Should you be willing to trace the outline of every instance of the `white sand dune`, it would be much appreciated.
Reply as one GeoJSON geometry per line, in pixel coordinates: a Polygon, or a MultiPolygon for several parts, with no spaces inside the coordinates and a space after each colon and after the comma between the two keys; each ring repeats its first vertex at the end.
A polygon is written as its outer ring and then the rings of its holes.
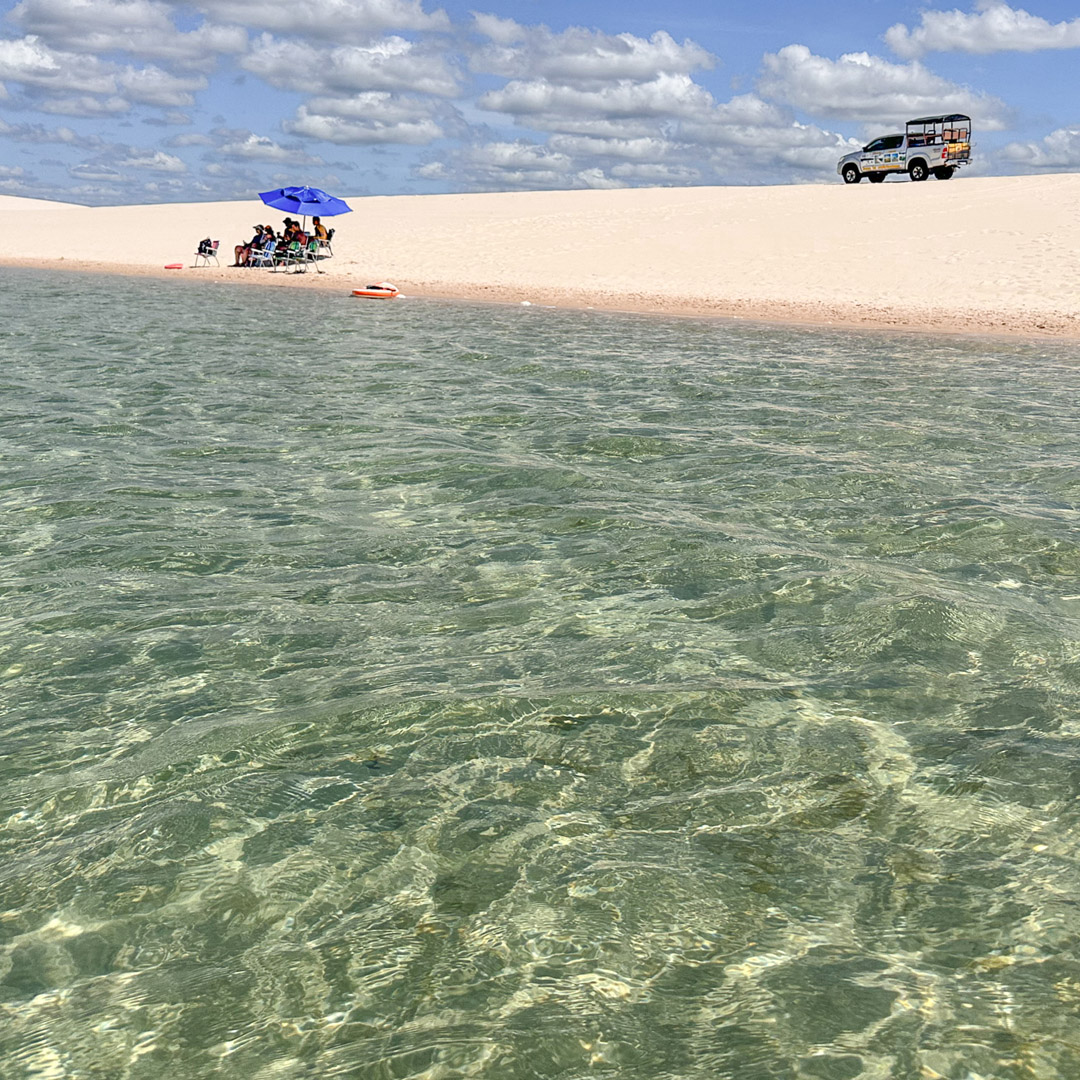
{"type": "Polygon", "coordinates": [[[1080,173],[1029,177],[958,177],[948,182],[758,187],[676,188],[352,198],[353,213],[325,222],[335,227],[334,256],[322,277],[229,269],[233,245],[249,237],[253,224],[267,222],[280,229],[283,214],[251,201],[92,208],[0,196],[0,209],[9,225],[0,235],[0,259],[5,263],[169,276],[174,280],[226,280],[294,288],[326,287],[343,291],[377,280],[392,280],[407,294],[504,301],[926,330],[1080,337],[1080,173]],[[190,264],[198,239],[220,239],[222,269],[164,271],[167,262],[190,264]]]}

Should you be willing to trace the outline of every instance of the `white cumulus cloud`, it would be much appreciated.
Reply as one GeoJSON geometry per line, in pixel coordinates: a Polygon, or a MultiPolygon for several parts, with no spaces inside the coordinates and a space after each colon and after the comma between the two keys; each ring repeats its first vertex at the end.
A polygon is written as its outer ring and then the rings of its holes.
{"type": "Polygon", "coordinates": [[[541,79],[511,81],[502,88],[483,94],[477,102],[480,108],[527,118],[531,126],[546,130],[562,130],[562,119],[593,119],[678,117],[698,114],[714,105],[712,96],[687,75],[662,73],[646,82],[619,79],[587,89],[541,79]]]}
{"type": "Polygon", "coordinates": [[[387,144],[393,143],[411,146],[426,146],[445,134],[438,118],[446,113],[441,103],[413,95],[393,94],[382,91],[370,91],[345,97],[315,97],[296,111],[296,119],[287,121],[283,125],[286,132],[342,145],[387,144]]]}
{"type": "Polygon", "coordinates": [[[187,171],[187,165],[178,158],[162,151],[146,150],[131,148],[115,162],[118,166],[134,168],[166,173],[183,173],[187,171]]]}
{"type": "Polygon", "coordinates": [[[116,81],[121,94],[129,100],[137,103],[172,108],[195,104],[194,92],[205,88],[207,83],[204,77],[180,77],[172,75],[154,66],[139,69],[129,68],[118,75],[116,81]]]}
{"type": "Polygon", "coordinates": [[[35,35],[28,35],[20,39],[0,40],[0,80],[12,81],[49,91],[78,91],[91,94],[110,94],[116,91],[116,82],[111,69],[98,61],[74,54],[52,49],[35,35]]]}
{"type": "Polygon", "coordinates": [[[268,137],[249,132],[244,136],[232,139],[223,143],[218,150],[219,156],[249,161],[274,162],[285,164],[322,164],[321,159],[306,153],[295,146],[291,147],[282,146],[268,137]]]}
{"type": "Polygon", "coordinates": [[[131,111],[130,102],[118,96],[94,97],[87,95],[61,95],[46,97],[35,101],[34,106],[38,111],[54,115],[73,116],[91,118],[104,118],[121,116],[131,111]]]}
{"type": "Polygon", "coordinates": [[[210,136],[203,133],[192,132],[173,136],[166,140],[165,145],[176,148],[180,148],[194,146],[212,146],[216,145],[216,141],[210,136]]]}
{"type": "Polygon", "coordinates": [[[497,141],[467,147],[454,156],[452,173],[466,181],[467,185],[475,190],[553,189],[576,186],[573,182],[573,162],[569,155],[560,153],[543,146],[523,141],[497,141]]]}
{"type": "Polygon", "coordinates": [[[197,0],[195,6],[218,22],[239,25],[291,36],[304,37],[338,43],[363,42],[388,30],[409,31],[448,31],[451,23],[444,11],[426,12],[419,0],[303,0],[224,0],[197,0]]]}
{"type": "Polygon", "coordinates": [[[716,60],[707,50],[690,41],[679,44],[665,31],[657,31],[648,40],[628,33],[612,35],[577,27],[555,34],[545,26],[524,27],[511,20],[489,15],[474,15],[476,30],[491,39],[490,44],[479,49],[469,58],[473,71],[510,77],[547,80],[578,85],[615,80],[651,80],[661,73],[688,73],[694,70],[711,68],[716,60]]]}
{"type": "Polygon", "coordinates": [[[1036,170],[1080,171],[1080,128],[1073,127],[1055,130],[1038,142],[1015,142],[1003,147],[997,154],[1002,160],[1025,169],[1036,170]]]}
{"type": "Polygon", "coordinates": [[[453,97],[460,91],[459,77],[445,54],[435,50],[423,48],[399,36],[384,37],[367,45],[324,48],[301,42],[279,39],[264,33],[254,44],[251,50],[240,62],[244,68],[274,86],[310,93],[348,93],[378,90],[401,90],[453,97]]]}
{"type": "Polygon", "coordinates": [[[666,139],[655,137],[623,138],[601,138],[573,135],[555,135],[547,143],[552,150],[574,157],[602,157],[633,161],[655,162],[670,152],[672,144],[666,139]]]}
{"type": "Polygon", "coordinates": [[[930,52],[960,52],[984,54],[1006,51],[1032,52],[1041,50],[1080,48],[1080,18],[1054,23],[1019,8],[1013,8],[1000,0],[983,0],[975,4],[973,12],[929,10],[922,12],[920,24],[912,29],[899,23],[888,29],[884,36],[886,42],[897,55],[907,58],[915,58],[930,52]]]}
{"type": "Polygon", "coordinates": [[[96,181],[117,181],[123,179],[123,175],[115,168],[106,164],[94,162],[83,162],[69,168],[68,172],[74,179],[96,181]]]}
{"type": "Polygon", "coordinates": [[[18,39],[0,40],[0,79],[22,84],[27,93],[26,104],[42,112],[78,116],[101,117],[126,113],[134,103],[172,109],[195,104],[194,94],[208,86],[203,75],[174,75],[154,65],[140,68],[112,64],[95,57],[53,49],[34,34],[18,39]]]}
{"type": "Polygon", "coordinates": [[[678,138],[679,123],[709,117],[717,105],[711,94],[691,77],[695,70],[713,67],[717,58],[693,41],[678,42],[661,30],[648,38],[573,27],[557,34],[545,26],[528,26],[492,15],[474,15],[474,29],[489,40],[468,58],[472,71],[508,78],[506,84],[481,94],[476,103],[480,109],[511,118],[515,125],[528,131],[552,133],[545,146],[529,140],[478,142],[454,160],[480,186],[491,189],[500,175],[510,187],[538,186],[609,187],[651,182],[648,177],[698,176],[697,172],[670,161],[685,150],[678,138]],[[617,176],[612,169],[620,162],[636,164],[640,170],[617,176]]]}
{"type": "Polygon", "coordinates": [[[647,39],[628,35],[610,35],[574,28],[560,34],[493,16],[475,16],[475,26],[491,42],[469,58],[472,69],[509,77],[506,83],[479,96],[478,108],[510,117],[519,128],[550,134],[545,145],[527,143],[481,143],[455,164],[477,183],[493,187],[495,175],[506,175],[511,186],[524,186],[535,172],[547,186],[556,174],[569,186],[597,185],[602,174],[606,185],[707,182],[732,175],[752,183],[781,177],[811,179],[831,174],[837,157],[851,149],[847,139],[814,125],[798,123],[792,108],[746,93],[722,104],[692,76],[696,69],[711,67],[716,58],[692,42],[677,43],[663,31],[647,39]],[[527,169],[516,160],[524,154],[537,165],[527,169]],[[510,153],[512,160],[504,165],[497,155],[510,153]]]}
{"type": "MultiPolygon", "coordinates": [[[[601,164],[579,159],[579,153],[596,151],[596,147],[581,147],[568,140],[564,145],[543,145],[523,140],[476,143],[456,151],[449,161],[430,162],[415,169],[417,178],[444,182],[452,179],[460,186],[469,190],[611,189],[643,184],[671,185],[693,183],[700,180],[702,174],[692,166],[631,161],[601,164]]],[[[610,146],[614,157],[622,156],[628,147],[610,146]]]]}
{"type": "Polygon", "coordinates": [[[216,53],[241,53],[247,46],[247,33],[239,27],[205,24],[191,31],[180,31],[174,23],[170,7],[159,0],[21,0],[10,12],[11,21],[54,47],[86,55],[121,52],[174,65],[210,69],[216,53]]]}
{"type": "Polygon", "coordinates": [[[837,61],[813,54],[805,45],[793,44],[763,58],[763,70],[756,86],[761,96],[783,102],[810,115],[869,124],[896,125],[916,116],[953,111],[971,115],[976,129],[999,130],[1007,125],[1008,110],[1002,101],[948,81],[915,61],[898,65],[864,52],[842,55],[837,61]]]}
{"type": "Polygon", "coordinates": [[[611,175],[618,180],[655,186],[680,186],[697,183],[701,180],[702,174],[699,168],[687,165],[641,164],[624,162],[613,166],[610,171],[611,175]]]}
{"type": "Polygon", "coordinates": [[[66,145],[85,149],[105,146],[104,140],[99,136],[93,135],[89,136],[77,134],[73,129],[64,126],[53,128],[47,128],[39,124],[8,124],[0,118],[0,135],[25,143],[66,145]]]}
{"type": "Polygon", "coordinates": [[[579,171],[574,178],[575,186],[597,190],[622,188],[627,186],[623,181],[607,174],[600,168],[594,167],[579,171]]]}
{"type": "Polygon", "coordinates": [[[441,137],[444,132],[428,110],[404,108],[388,94],[370,93],[347,99],[318,99],[310,104],[299,106],[295,119],[283,123],[284,130],[292,134],[343,145],[386,144],[426,145],[441,137]],[[369,109],[362,108],[365,101],[373,106],[369,109]]]}

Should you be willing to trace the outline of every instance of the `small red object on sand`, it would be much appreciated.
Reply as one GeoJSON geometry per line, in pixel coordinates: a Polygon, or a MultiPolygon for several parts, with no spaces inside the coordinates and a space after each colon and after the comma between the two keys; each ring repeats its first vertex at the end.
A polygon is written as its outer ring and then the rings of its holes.
{"type": "Polygon", "coordinates": [[[172,264],[167,264],[163,267],[168,270],[175,270],[184,268],[182,263],[174,263],[172,264]]]}
{"type": "Polygon", "coordinates": [[[388,282],[382,282],[361,288],[352,290],[352,296],[371,298],[384,298],[391,299],[397,297],[399,293],[398,287],[388,282]]]}

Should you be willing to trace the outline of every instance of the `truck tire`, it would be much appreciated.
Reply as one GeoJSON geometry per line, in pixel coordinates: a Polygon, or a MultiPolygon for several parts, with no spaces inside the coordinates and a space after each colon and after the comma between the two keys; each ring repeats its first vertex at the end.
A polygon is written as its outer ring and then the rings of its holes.
{"type": "Polygon", "coordinates": [[[845,184],[857,184],[861,179],[861,175],[859,169],[853,162],[843,168],[842,176],[845,184]]]}
{"type": "Polygon", "coordinates": [[[935,177],[940,180],[949,180],[954,174],[955,168],[951,166],[944,166],[934,170],[935,177]]]}
{"type": "Polygon", "coordinates": [[[882,183],[885,179],[885,173],[868,173],[867,176],[871,183],[882,183]]]}
{"type": "Polygon", "coordinates": [[[921,161],[915,161],[910,165],[909,170],[910,180],[917,182],[926,181],[928,174],[927,165],[921,161]]]}

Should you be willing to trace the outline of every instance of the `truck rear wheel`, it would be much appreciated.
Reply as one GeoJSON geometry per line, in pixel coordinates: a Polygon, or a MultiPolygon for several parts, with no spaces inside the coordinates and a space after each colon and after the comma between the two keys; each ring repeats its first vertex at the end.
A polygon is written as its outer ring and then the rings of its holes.
{"type": "Polygon", "coordinates": [[[928,175],[928,171],[926,165],[921,161],[917,161],[912,163],[909,169],[910,180],[918,182],[925,181],[928,175]]]}
{"type": "Polygon", "coordinates": [[[842,172],[843,181],[847,184],[855,184],[859,183],[861,176],[860,172],[857,166],[853,163],[845,166],[842,172]]]}
{"type": "Polygon", "coordinates": [[[951,178],[954,174],[955,168],[951,166],[944,166],[934,170],[935,177],[940,180],[946,180],[951,178]]]}
{"type": "Polygon", "coordinates": [[[885,173],[869,173],[867,176],[871,183],[882,183],[885,179],[885,173]]]}

